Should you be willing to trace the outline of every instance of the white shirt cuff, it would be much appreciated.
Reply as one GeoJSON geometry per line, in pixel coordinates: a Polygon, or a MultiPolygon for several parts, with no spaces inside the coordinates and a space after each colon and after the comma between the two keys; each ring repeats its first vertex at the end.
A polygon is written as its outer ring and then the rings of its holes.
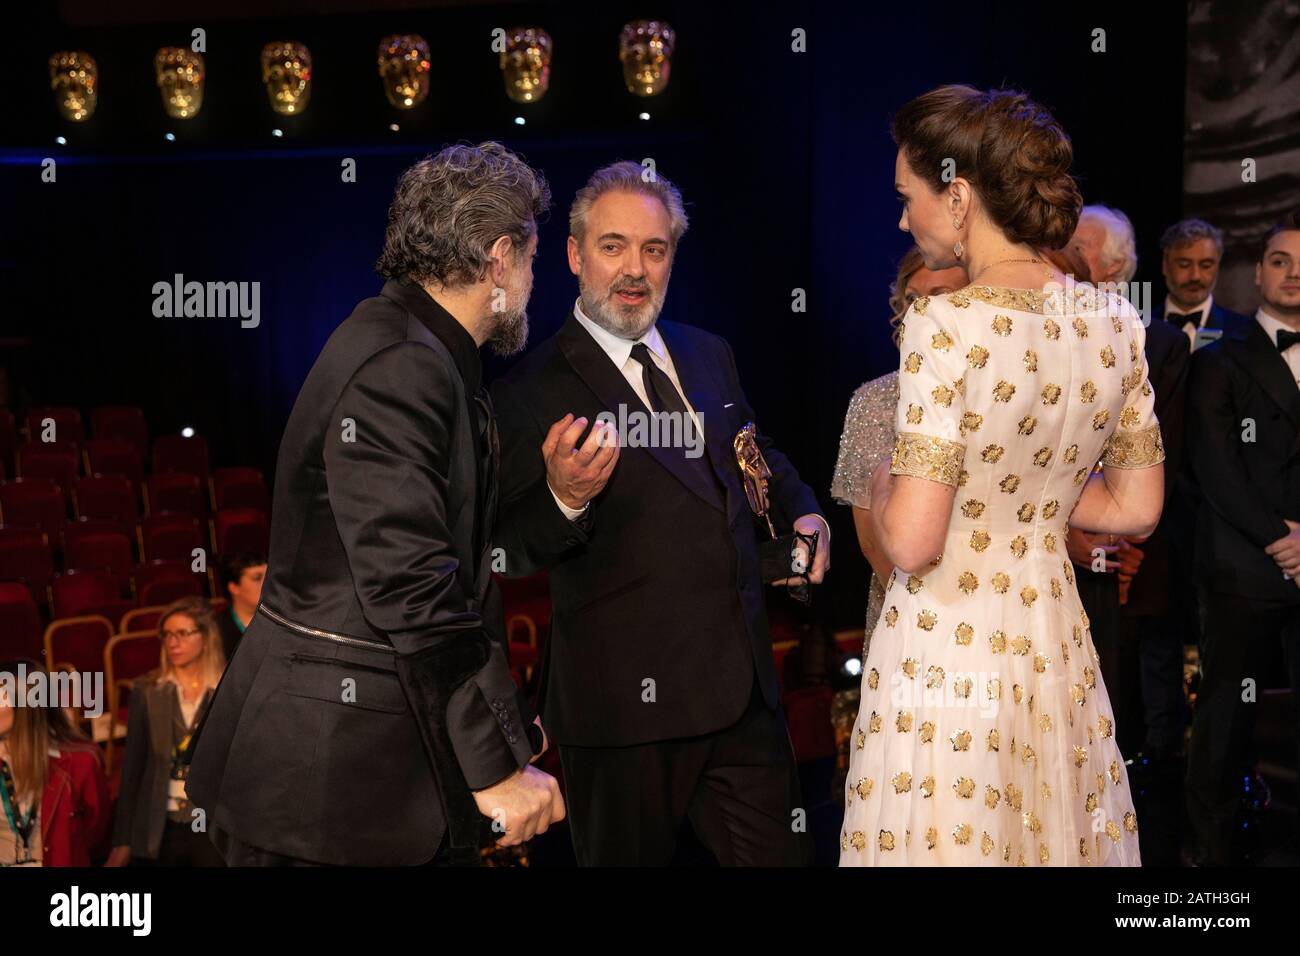
{"type": "Polygon", "coordinates": [[[550,490],[557,506],[570,521],[574,521],[583,515],[587,510],[589,506],[589,502],[585,504],[581,509],[574,509],[566,505],[550,487],[548,482],[548,490],[550,490]]]}

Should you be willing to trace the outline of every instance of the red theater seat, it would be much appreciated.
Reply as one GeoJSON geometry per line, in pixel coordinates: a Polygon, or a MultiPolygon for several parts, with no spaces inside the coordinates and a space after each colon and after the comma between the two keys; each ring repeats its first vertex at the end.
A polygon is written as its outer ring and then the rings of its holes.
{"type": "Polygon", "coordinates": [[[212,536],[216,555],[224,555],[251,552],[266,554],[269,549],[269,526],[265,512],[249,508],[233,508],[217,512],[212,521],[212,536]]]}
{"type": "Polygon", "coordinates": [[[38,528],[14,527],[0,527],[0,581],[25,584],[36,604],[46,603],[47,588],[54,574],[53,559],[44,533],[38,528]]]}
{"type": "Polygon", "coordinates": [[[235,508],[249,508],[266,512],[270,511],[270,498],[264,478],[260,470],[249,467],[233,467],[214,470],[211,479],[211,498],[214,511],[235,508]]]}
{"type": "Polygon", "coordinates": [[[153,443],[153,473],[182,472],[198,476],[206,483],[209,472],[209,457],[207,441],[201,436],[195,435],[187,438],[181,435],[159,436],[153,443]]]}
{"type": "Polygon", "coordinates": [[[66,519],[66,508],[63,495],[57,483],[41,478],[19,478],[0,484],[0,523],[9,526],[21,525],[41,528],[50,543],[60,542],[62,529],[66,519]]]}
{"type": "Polygon", "coordinates": [[[44,656],[40,615],[30,592],[26,586],[19,583],[0,583],[0,657],[5,659],[20,658],[29,658],[42,661],[44,656]]]}
{"type": "Polygon", "coordinates": [[[138,520],[136,492],[129,478],[119,474],[99,474],[77,479],[73,493],[74,513],[78,518],[85,517],[111,519],[132,529],[138,520]]]}
{"type": "Polygon", "coordinates": [[[96,439],[117,439],[128,443],[136,450],[142,462],[149,456],[149,431],[143,410],[135,406],[103,406],[93,410],[91,416],[92,431],[96,439]]]}
{"type": "Polygon", "coordinates": [[[200,520],[207,516],[207,497],[204,492],[201,479],[196,475],[185,472],[167,472],[150,476],[145,484],[146,512],[151,515],[166,512],[184,513],[200,520]]]}
{"type": "Polygon", "coordinates": [[[188,565],[194,558],[194,550],[205,547],[198,519],[189,514],[164,512],[149,515],[142,520],[140,526],[141,556],[146,563],[158,560],[182,561],[188,565]]]}
{"type": "Polygon", "coordinates": [[[138,488],[144,480],[144,456],[130,443],[122,439],[109,438],[87,440],[83,451],[85,472],[89,475],[120,475],[126,477],[132,484],[132,488],[138,488]]]}
{"type": "Polygon", "coordinates": [[[43,441],[47,433],[47,422],[53,422],[53,432],[51,436],[53,441],[79,443],[85,440],[85,431],[80,411],[76,408],[64,406],[47,406],[31,410],[27,417],[27,427],[29,440],[33,442],[43,441]]]}

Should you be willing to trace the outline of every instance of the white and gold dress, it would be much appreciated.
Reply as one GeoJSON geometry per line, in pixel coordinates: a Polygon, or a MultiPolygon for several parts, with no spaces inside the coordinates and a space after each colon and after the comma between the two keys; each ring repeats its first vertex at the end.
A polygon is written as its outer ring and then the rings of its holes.
{"type": "Polygon", "coordinates": [[[840,865],[1139,865],[1137,823],[1110,705],[1064,543],[1067,520],[1094,465],[1137,468],[1158,464],[1164,458],[1143,351],[1145,331],[1131,303],[1086,285],[1057,293],[976,285],[946,295],[918,298],[904,318],[893,472],[957,486],[944,552],[920,574],[893,571],[865,663],[859,715],[852,736],[840,865]]]}

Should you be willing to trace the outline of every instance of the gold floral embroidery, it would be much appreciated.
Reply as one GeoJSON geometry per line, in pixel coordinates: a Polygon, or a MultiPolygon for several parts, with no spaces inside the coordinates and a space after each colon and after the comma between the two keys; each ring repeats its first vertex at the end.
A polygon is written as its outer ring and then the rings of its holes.
{"type": "Polygon", "coordinates": [[[1155,423],[1145,428],[1131,432],[1117,430],[1108,439],[1103,454],[1102,461],[1104,466],[1122,468],[1141,468],[1161,463],[1166,459],[1159,424],[1155,423]]]}
{"type": "Polygon", "coordinates": [[[1010,542],[1010,549],[1015,557],[1022,558],[1027,551],[1028,546],[1025,537],[1018,535],[1010,542]]]}
{"type": "Polygon", "coordinates": [[[970,544],[971,548],[977,552],[983,552],[988,546],[990,542],[990,535],[985,530],[976,530],[971,534],[970,544]]]}
{"type": "Polygon", "coordinates": [[[1094,415],[1092,422],[1093,429],[1099,431],[1103,429],[1109,420],[1109,409],[1103,409],[1094,415]]]}
{"type": "Polygon", "coordinates": [[[1037,423],[1037,418],[1033,416],[1025,416],[1018,424],[1018,430],[1021,435],[1031,435],[1036,427],[1037,423]]]}
{"type": "Polygon", "coordinates": [[[1071,444],[1063,454],[1063,460],[1067,463],[1072,464],[1076,461],[1079,449],[1077,444],[1071,444]]]}
{"type": "Polygon", "coordinates": [[[955,629],[955,635],[956,643],[960,645],[970,645],[973,639],[974,629],[968,622],[960,622],[955,629]]]}
{"type": "Polygon", "coordinates": [[[986,363],[989,356],[989,351],[981,346],[975,345],[967,352],[967,361],[970,368],[982,368],[986,363]]]}
{"type": "Polygon", "coordinates": [[[1052,499],[1045,503],[1041,513],[1042,520],[1049,520],[1057,514],[1060,506],[1058,500],[1052,499]]]}
{"type": "Polygon", "coordinates": [[[915,404],[909,404],[905,417],[908,424],[917,425],[921,423],[923,416],[923,411],[921,407],[915,404]]]}
{"type": "Polygon", "coordinates": [[[953,340],[949,334],[945,331],[941,330],[933,335],[931,339],[931,347],[938,351],[947,351],[953,344],[953,340]]]}
{"type": "Polygon", "coordinates": [[[1033,458],[1033,463],[1039,467],[1046,467],[1049,463],[1053,455],[1053,450],[1049,447],[1043,447],[1036,452],[1033,458]]]}
{"type": "Polygon", "coordinates": [[[968,411],[963,414],[961,421],[959,430],[963,437],[969,432],[973,432],[978,430],[983,422],[982,416],[972,411],[968,411]]]}
{"type": "Polygon", "coordinates": [[[1088,326],[1085,320],[1081,316],[1077,316],[1072,320],[1072,325],[1077,334],[1080,339],[1088,337],[1088,326]]]}
{"type": "Polygon", "coordinates": [[[1004,447],[994,444],[990,444],[984,448],[981,454],[982,460],[987,463],[995,463],[1001,458],[1004,453],[1004,447]]]}
{"type": "Polygon", "coordinates": [[[924,316],[930,300],[929,296],[919,296],[913,303],[912,309],[919,315],[924,316]]]}
{"type": "Polygon", "coordinates": [[[962,505],[961,510],[963,515],[968,518],[975,519],[979,518],[985,508],[985,504],[975,499],[969,499],[962,505]]]}
{"type": "Polygon", "coordinates": [[[1080,392],[1080,400],[1085,403],[1090,403],[1095,400],[1097,393],[1097,387],[1091,380],[1087,380],[1081,385],[1080,392]]]}
{"type": "Polygon", "coordinates": [[[944,385],[940,384],[933,389],[931,394],[936,403],[943,407],[950,407],[952,401],[954,397],[955,393],[952,389],[944,385]]]}
{"type": "Polygon", "coordinates": [[[1004,572],[999,571],[993,574],[991,579],[993,588],[997,593],[1001,594],[1006,592],[1010,585],[1010,577],[1004,572]]]}
{"type": "Polygon", "coordinates": [[[1127,406],[1121,412],[1119,422],[1121,427],[1132,429],[1138,425],[1140,418],[1140,414],[1135,406],[1127,406]]]}
{"type": "Polygon", "coordinates": [[[1018,475],[1010,474],[1001,480],[1000,487],[1003,492],[1010,494],[1015,492],[1018,488],[1021,480],[1018,475]]]}
{"type": "Polygon", "coordinates": [[[956,485],[965,452],[965,444],[918,433],[900,432],[896,437],[891,466],[891,474],[923,478],[952,486],[956,485]]]}
{"type": "Polygon", "coordinates": [[[919,372],[923,363],[923,355],[914,351],[907,355],[902,366],[903,370],[914,375],[919,372]]]}
{"type": "Polygon", "coordinates": [[[971,571],[965,571],[958,577],[958,588],[964,593],[968,595],[973,593],[978,588],[978,579],[971,571]]]}
{"type": "Polygon", "coordinates": [[[1000,654],[1005,652],[1006,648],[1007,640],[1005,632],[1001,630],[996,630],[990,636],[990,649],[992,654],[1000,654]]]}
{"type": "Polygon", "coordinates": [[[995,387],[993,392],[995,401],[1007,403],[1014,396],[1015,390],[1015,385],[1004,380],[1000,380],[995,387]]]}
{"type": "Polygon", "coordinates": [[[1109,368],[1114,367],[1116,363],[1116,356],[1111,346],[1107,345],[1100,353],[1101,362],[1104,368],[1109,368]]]}
{"type": "Polygon", "coordinates": [[[917,621],[917,626],[926,631],[932,631],[937,622],[937,617],[933,611],[927,610],[923,610],[918,614],[917,621]]]}
{"type": "Polygon", "coordinates": [[[914,574],[909,574],[905,586],[907,591],[912,594],[918,593],[923,588],[923,582],[921,578],[914,574]]]}
{"type": "Polygon", "coordinates": [[[1036,507],[1031,503],[1026,502],[1018,509],[1017,514],[1018,519],[1024,523],[1028,523],[1032,521],[1036,507]]]}
{"type": "Polygon", "coordinates": [[[1043,326],[1045,335],[1048,339],[1055,340],[1059,339],[1060,333],[1060,325],[1050,318],[1044,320],[1043,326]]]}
{"type": "Polygon", "coordinates": [[[1024,352],[1023,362],[1027,372],[1036,372],[1038,368],[1038,360],[1037,353],[1031,349],[1024,352]]]}
{"type": "Polygon", "coordinates": [[[1042,399],[1044,404],[1055,404],[1059,399],[1061,392],[1061,386],[1049,383],[1042,389],[1042,399]]]}
{"type": "Polygon", "coordinates": [[[1039,290],[973,285],[949,294],[947,299],[955,308],[966,308],[972,299],[987,303],[997,307],[1027,312],[1042,313],[1047,303],[1053,299],[1053,295],[1039,290]]]}
{"type": "Polygon", "coordinates": [[[1011,318],[1009,316],[998,314],[994,318],[991,324],[993,330],[997,335],[1005,337],[1011,333],[1013,325],[1011,318]]]}

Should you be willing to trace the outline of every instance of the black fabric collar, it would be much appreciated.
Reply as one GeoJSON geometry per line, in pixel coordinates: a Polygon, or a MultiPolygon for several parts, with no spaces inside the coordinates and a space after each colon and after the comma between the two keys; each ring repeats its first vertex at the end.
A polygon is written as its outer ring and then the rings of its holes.
{"type": "Polygon", "coordinates": [[[381,294],[404,307],[441,340],[451,354],[469,394],[474,395],[481,389],[483,375],[481,355],[478,347],[470,333],[445,309],[434,300],[420,285],[407,279],[390,279],[385,282],[381,294]]]}

